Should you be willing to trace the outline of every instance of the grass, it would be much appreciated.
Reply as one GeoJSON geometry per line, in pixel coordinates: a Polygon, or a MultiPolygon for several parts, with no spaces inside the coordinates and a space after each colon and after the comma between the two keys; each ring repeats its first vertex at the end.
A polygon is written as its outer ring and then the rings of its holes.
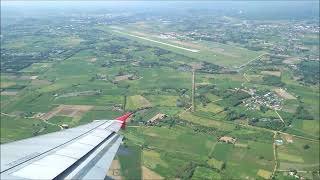
{"type": "Polygon", "coordinates": [[[118,153],[119,163],[120,161],[121,172],[121,176],[125,177],[125,179],[141,179],[142,175],[141,172],[142,172],[141,168],[142,164],[141,155],[141,151],[140,147],[132,144],[128,144],[128,145],[125,149],[126,153],[118,153]]]}
{"type": "Polygon", "coordinates": [[[51,67],[53,63],[33,63],[32,65],[22,70],[21,72],[30,73],[36,73],[38,74],[45,73],[45,71],[46,71],[51,67]]]}
{"type": "Polygon", "coordinates": [[[213,158],[209,158],[211,159],[208,159],[207,163],[211,168],[215,168],[219,170],[221,170],[223,166],[223,162],[215,159],[213,158]]]}
{"type": "Polygon", "coordinates": [[[123,96],[105,95],[94,95],[90,96],[83,96],[67,97],[59,98],[54,100],[54,103],[57,104],[80,105],[85,105],[104,106],[108,106],[116,104],[122,104],[123,102],[123,96]]]}
{"type": "MultiPolygon", "coordinates": [[[[108,40],[96,42],[96,49],[85,49],[81,37],[73,36],[64,36],[59,39],[52,40],[48,37],[19,36],[19,40],[4,44],[4,48],[11,48],[16,51],[27,52],[32,52],[36,49],[45,52],[56,44],[66,47],[72,46],[75,48],[84,49],[63,60],[55,61],[61,57],[55,57],[43,63],[36,63],[19,72],[23,75],[37,75],[38,79],[50,81],[50,85],[33,85],[29,80],[7,74],[1,74],[1,86],[9,88],[27,86],[19,89],[19,94],[13,97],[1,96],[1,112],[13,114],[30,115],[39,112],[47,112],[59,104],[82,105],[91,105],[96,106],[77,120],[68,117],[56,116],[49,120],[54,123],[67,123],[73,126],[90,122],[97,119],[113,119],[124,113],[112,111],[113,105],[120,105],[124,103],[124,96],[127,96],[126,107],[129,110],[152,106],[149,110],[135,114],[141,117],[141,121],[146,121],[159,112],[172,116],[180,115],[182,119],[202,126],[213,127],[226,132],[228,136],[236,137],[240,145],[233,145],[217,142],[218,137],[178,125],[171,127],[161,124],[162,127],[129,127],[120,133],[125,135],[127,148],[124,153],[120,149],[119,158],[123,176],[127,179],[141,179],[141,166],[144,165],[164,177],[170,179],[175,177],[190,161],[203,165],[207,164],[214,168],[220,169],[224,162],[227,167],[219,173],[207,167],[197,166],[191,179],[219,179],[258,179],[272,171],[273,165],[272,133],[252,128],[236,128],[235,124],[226,121],[226,112],[218,113],[223,109],[218,102],[209,103],[205,106],[197,104],[197,111],[193,113],[188,112],[181,114],[185,109],[176,106],[177,99],[182,89],[186,90],[186,94],[190,96],[191,80],[191,73],[178,70],[174,67],[184,64],[189,65],[193,62],[205,61],[232,68],[239,66],[257,57],[262,52],[255,52],[232,45],[228,45],[211,42],[199,42],[201,48],[199,53],[193,53],[170,47],[139,40],[137,42],[131,41],[118,40],[119,34],[113,36],[108,33],[108,40]],[[138,74],[139,79],[122,81],[117,84],[96,78],[96,74],[102,74],[110,78],[117,76],[119,72],[138,74]],[[100,95],[55,98],[55,94],[60,95],[73,92],[89,91],[102,90],[100,95]],[[166,58],[174,61],[151,67],[139,67],[131,66],[131,60],[140,60],[147,63],[159,63],[161,58],[166,58]],[[111,45],[118,45],[126,48],[121,49],[119,54],[112,54],[102,49],[111,45]],[[113,62],[121,57],[126,53],[133,57],[123,64],[113,62]],[[172,51],[166,54],[158,56],[152,52],[158,47],[172,51]],[[102,64],[111,62],[112,67],[103,67],[102,64]],[[29,44],[37,42],[38,49],[29,44]],[[93,58],[98,58],[95,63],[89,62],[93,58]],[[153,46],[151,48],[141,44],[153,46]]],[[[294,75],[286,70],[281,75],[281,79],[290,94],[301,96],[302,102],[315,117],[314,121],[294,120],[290,130],[298,132],[305,136],[319,136],[319,102],[314,100],[319,99],[319,90],[315,87],[308,87],[300,84],[293,79],[294,75]]],[[[292,144],[285,144],[277,148],[279,159],[280,169],[316,170],[319,166],[319,143],[294,138],[292,144]],[[302,149],[307,143],[310,149],[302,149]]],[[[37,132],[41,134],[58,130],[59,126],[50,126],[39,120],[19,117],[9,117],[1,115],[1,143],[34,136],[37,132]]],[[[218,89],[239,88],[245,81],[245,86],[260,89],[273,89],[274,87],[262,85],[262,76],[258,74],[260,70],[248,72],[247,77],[251,82],[247,82],[242,73],[230,74],[197,74],[196,83],[207,83],[213,85],[218,89]]],[[[277,117],[273,110],[263,114],[258,111],[246,111],[246,108],[241,105],[233,108],[239,112],[245,112],[255,117],[277,117]]],[[[284,111],[294,113],[299,100],[285,100],[284,105],[284,111]]],[[[222,98],[207,92],[203,92],[212,102],[222,98]]]]}
{"type": "Polygon", "coordinates": [[[219,173],[211,169],[205,167],[197,166],[195,170],[191,179],[194,180],[206,180],[217,179],[221,179],[221,177],[219,173]]]}
{"type": "Polygon", "coordinates": [[[75,46],[79,44],[83,41],[81,38],[74,36],[68,36],[70,37],[66,37],[62,39],[61,43],[66,46],[75,46]]]}
{"type": "Polygon", "coordinates": [[[128,138],[128,141],[143,145],[148,149],[143,150],[143,156],[145,165],[152,170],[164,177],[170,178],[175,177],[176,173],[180,168],[184,167],[185,164],[191,160],[200,163],[206,161],[210,152],[212,148],[216,142],[216,137],[210,136],[203,134],[194,132],[188,128],[178,126],[173,128],[161,127],[154,127],[150,128],[146,127],[138,127],[140,128],[128,127],[124,133],[126,138],[128,138]]]}
{"type": "Polygon", "coordinates": [[[162,160],[160,156],[161,156],[161,154],[153,150],[143,150],[142,153],[143,151],[142,155],[143,159],[143,164],[147,167],[151,169],[155,169],[159,166],[161,166],[167,168],[168,168],[168,164],[163,160],[162,160]]]}
{"type": "Polygon", "coordinates": [[[226,162],[228,160],[228,156],[231,155],[228,153],[231,153],[233,146],[234,145],[223,143],[218,143],[217,145],[216,143],[214,150],[212,154],[213,154],[214,158],[220,161],[222,161],[226,162]]]}
{"type": "Polygon", "coordinates": [[[145,97],[155,106],[175,107],[176,106],[176,102],[178,98],[178,96],[161,95],[152,95],[145,97]]]}
{"type": "Polygon", "coordinates": [[[143,77],[140,80],[130,81],[128,83],[132,89],[138,89],[142,90],[153,89],[174,89],[183,88],[190,89],[191,73],[183,72],[178,72],[175,70],[170,68],[164,67],[160,67],[162,68],[133,68],[133,69],[138,71],[139,76],[143,77]]]}
{"type": "Polygon", "coordinates": [[[50,122],[54,124],[60,125],[62,124],[66,124],[70,125],[71,121],[72,123],[73,118],[64,116],[55,116],[51,118],[50,117],[49,122],[50,122]]]}
{"type": "Polygon", "coordinates": [[[54,97],[50,94],[46,93],[40,93],[36,91],[28,90],[24,90],[19,94],[22,94],[14,98],[16,99],[4,107],[2,107],[1,111],[4,112],[12,112],[16,111],[31,112],[47,112],[51,110],[54,106],[52,103],[54,97]]]}
{"type": "Polygon", "coordinates": [[[16,83],[14,82],[5,82],[1,81],[0,86],[1,88],[5,88],[16,85],[16,83]]]}
{"type": "Polygon", "coordinates": [[[287,161],[299,163],[304,163],[304,162],[303,158],[299,155],[293,155],[281,152],[278,152],[277,154],[280,161],[287,161]]]}
{"type": "Polygon", "coordinates": [[[312,136],[313,137],[319,137],[319,121],[317,120],[294,120],[292,124],[292,129],[295,130],[301,131],[301,133],[312,136]]]}
{"type": "Polygon", "coordinates": [[[257,177],[257,173],[259,169],[264,169],[272,172],[273,163],[272,144],[254,142],[249,140],[249,148],[239,148],[235,147],[231,144],[221,143],[217,143],[212,154],[215,159],[222,161],[226,163],[226,168],[222,178],[229,178],[233,179],[234,178],[243,178],[250,177],[255,178],[257,177]]]}
{"type": "Polygon", "coordinates": [[[43,134],[59,130],[59,127],[46,124],[39,120],[33,119],[28,119],[20,117],[10,117],[2,115],[1,116],[1,143],[5,143],[13,141],[27,138],[32,137],[36,135],[43,134]]]}
{"type": "Polygon", "coordinates": [[[79,122],[81,124],[92,122],[94,120],[111,120],[124,114],[120,112],[116,112],[108,110],[97,110],[93,109],[84,114],[81,118],[79,122]]]}
{"type": "Polygon", "coordinates": [[[249,147],[248,152],[252,155],[256,157],[261,158],[263,157],[263,159],[268,161],[272,161],[274,160],[273,153],[273,148],[271,143],[263,143],[261,142],[249,141],[248,144],[249,147]]]}
{"type": "Polygon", "coordinates": [[[197,106],[197,110],[199,111],[203,111],[208,112],[217,113],[223,111],[223,107],[220,106],[213,103],[209,103],[207,104],[205,105],[207,106],[203,106],[201,105],[197,106]]]}
{"type": "Polygon", "coordinates": [[[269,179],[271,177],[272,173],[272,172],[261,169],[260,168],[257,174],[259,176],[264,178],[265,179],[269,179]]]}
{"type": "Polygon", "coordinates": [[[235,126],[235,125],[219,121],[218,121],[211,119],[200,117],[193,114],[189,112],[184,112],[186,113],[180,114],[180,118],[181,118],[188,121],[205,126],[211,127],[215,127],[224,130],[230,130],[234,128],[235,126]]]}
{"type": "Polygon", "coordinates": [[[316,120],[319,120],[319,101],[315,101],[315,99],[319,99],[320,97],[319,89],[318,88],[308,87],[300,85],[288,85],[287,90],[288,88],[288,92],[291,92],[301,97],[301,101],[306,105],[308,109],[312,114],[316,120]]]}
{"type": "Polygon", "coordinates": [[[295,137],[293,137],[293,143],[285,143],[284,145],[278,146],[277,150],[279,161],[280,159],[280,169],[283,169],[294,168],[298,170],[313,170],[317,167],[319,167],[319,142],[315,142],[295,137]],[[303,147],[306,145],[310,146],[306,149],[303,147]]]}
{"type": "Polygon", "coordinates": [[[131,110],[139,109],[140,108],[151,107],[151,103],[144,97],[140,95],[133,95],[135,96],[131,96],[127,97],[126,109],[131,110]]]}
{"type": "MultiPolygon", "coordinates": [[[[257,52],[248,50],[243,48],[239,48],[231,45],[227,45],[218,43],[208,42],[203,43],[200,49],[200,51],[195,53],[161,44],[142,39],[141,38],[133,37],[125,33],[131,33],[126,31],[121,31],[122,33],[112,31],[107,27],[100,27],[100,29],[105,30],[111,32],[115,35],[125,37],[139,42],[140,43],[147,45],[159,47],[176,53],[185,55],[189,57],[193,58],[198,61],[205,61],[216,64],[224,66],[233,67],[237,67],[242,65],[257,57],[263,53],[261,52],[257,52]],[[215,50],[217,49],[223,49],[224,52],[215,50]]],[[[171,42],[168,42],[164,40],[157,39],[153,37],[152,40],[158,40],[165,43],[169,43],[175,45],[182,46],[171,42]]]]}

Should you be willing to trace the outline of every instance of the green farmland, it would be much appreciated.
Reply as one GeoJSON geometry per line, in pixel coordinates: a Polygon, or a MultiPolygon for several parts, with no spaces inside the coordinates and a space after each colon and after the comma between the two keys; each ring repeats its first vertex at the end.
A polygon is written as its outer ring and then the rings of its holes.
{"type": "Polygon", "coordinates": [[[124,129],[118,133],[125,137],[116,157],[121,179],[179,179],[183,180],[222,179],[291,179],[290,171],[309,179],[319,179],[319,82],[317,53],[319,44],[315,42],[317,27],[315,20],[304,21],[300,20],[247,20],[246,13],[241,14],[241,18],[217,15],[211,16],[195,11],[190,7],[186,14],[167,14],[147,16],[147,12],[142,14],[115,12],[96,14],[87,18],[84,12],[82,18],[70,14],[63,16],[58,13],[53,13],[52,17],[9,18],[1,29],[1,86],[0,90],[1,120],[1,143],[6,143],[62,130],[65,124],[72,128],[98,120],[110,120],[129,112],[133,112],[124,129]],[[195,81],[192,85],[193,71],[195,75],[195,81]],[[194,97],[192,88],[194,84],[194,97]]]}

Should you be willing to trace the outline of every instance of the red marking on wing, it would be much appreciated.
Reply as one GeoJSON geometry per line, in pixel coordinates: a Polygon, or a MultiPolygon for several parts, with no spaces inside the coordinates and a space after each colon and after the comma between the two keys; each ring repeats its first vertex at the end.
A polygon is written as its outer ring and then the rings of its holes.
{"type": "Polygon", "coordinates": [[[116,118],[116,120],[118,120],[122,121],[122,125],[121,128],[124,129],[125,129],[126,120],[130,117],[133,113],[130,112],[122,116],[116,118]]]}

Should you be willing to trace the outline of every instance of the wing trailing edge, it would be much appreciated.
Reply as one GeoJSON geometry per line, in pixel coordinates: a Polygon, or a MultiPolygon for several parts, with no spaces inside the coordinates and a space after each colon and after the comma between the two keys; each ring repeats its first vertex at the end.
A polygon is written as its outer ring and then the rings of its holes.
{"type": "Polygon", "coordinates": [[[114,120],[97,120],[85,125],[31,138],[0,145],[1,149],[1,166],[0,179],[104,179],[120,145],[123,137],[117,134],[117,133],[124,124],[126,120],[132,113],[129,113],[114,120]]]}

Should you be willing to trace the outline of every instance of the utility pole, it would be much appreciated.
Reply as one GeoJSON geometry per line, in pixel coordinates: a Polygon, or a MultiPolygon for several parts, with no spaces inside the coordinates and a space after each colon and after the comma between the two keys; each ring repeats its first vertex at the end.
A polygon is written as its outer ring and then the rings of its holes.
{"type": "Polygon", "coordinates": [[[195,112],[195,70],[196,70],[193,66],[192,71],[192,98],[191,96],[192,100],[192,106],[191,111],[194,112],[195,112]]]}

